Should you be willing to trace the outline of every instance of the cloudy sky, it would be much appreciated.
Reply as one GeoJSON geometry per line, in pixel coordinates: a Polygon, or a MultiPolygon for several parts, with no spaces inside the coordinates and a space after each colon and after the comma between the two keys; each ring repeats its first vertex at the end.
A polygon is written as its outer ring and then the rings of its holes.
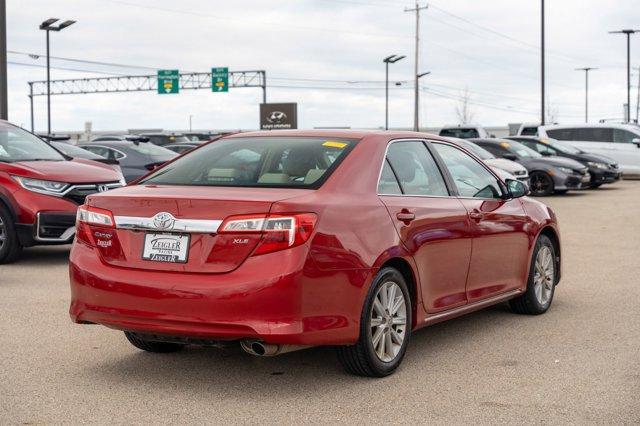
{"type": "MultiPolygon", "coordinates": [[[[28,81],[45,79],[45,36],[37,25],[47,17],[78,20],[74,26],[52,35],[52,56],[71,60],[53,59],[52,79],[154,74],[156,68],[204,71],[227,65],[231,71],[266,69],[269,102],[297,102],[300,128],[339,126],[375,128],[384,125],[384,67],[381,59],[393,53],[408,56],[391,67],[392,88],[390,98],[390,122],[393,127],[411,127],[413,114],[413,67],[415,15],[403,11],[412,1],[392,0],[52,0],[7,0],[9,79],[9,119],[17,124],[29,127],[28,81]],[[120,64],[114,67],[93,62],[120,64]]],[[[438,0],[422,13],[420,71],[432,71],[421,83],[421,125],[434,126],[457,122],[456,109],[466,88],[474,121],[488,126],[536,120],[539,113],[539,0],[438,0]]],[[[573,69],[588,66],[597,67],[590,77],[590,119],[620,118],[626,98],[625,37],[606,33],[610,30],[640,27],[640,11],[637,0],[547,0],[548,104],[557,122],[576,122],[584,119],[584,73],[573,69]]],[[[254,88],[231,88],[228,94],[216,94],[206,90],[184,91],[177,95],[159,95],[153,92],[53,96],[53,130],[80,130],[88,120],[99,130],[146,128],[186,129],[191,115],[194,129],[257,128],[261,90],[254,88]]],[[[46,129],[46,98],[37,97],[35,112],[36,130],[46,129]]],[[[640,66],[640,36],[632,43],[632,66],[640,66]]],[[[632,99],[635,114],[635,86],[632,99]]],[[[637,86],[638,72],[632,83],[637,86]]]]}

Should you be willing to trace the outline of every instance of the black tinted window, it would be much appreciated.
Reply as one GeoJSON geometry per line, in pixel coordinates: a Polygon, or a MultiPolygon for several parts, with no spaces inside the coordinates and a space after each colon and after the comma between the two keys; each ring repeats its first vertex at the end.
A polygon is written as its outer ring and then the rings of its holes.
{"type": "Polygon", "coordinates": [[[560,140],[573,141],[611,142],[613,142],[613,128],[595,127],[583,127],[581,128],[555,129],[546,131],[549,137],[560,140]]]}
{"type": "Polygon", "coordinates": [[[334,170],[355,144],[354,140],[296,137],[252,137],[224,139],[205,146],[193,152],[186,153],[180,158],[149,176],[143,183],[178,185],[231,186],[258,187],[262,186],[273,187],[286,187],[315,188],[334,170]]]}
{"type": "Polygon", "coordinates": [[[537,135],[537,127],[524,127],[521,132],[520,134],[523,136],[533,136],[537,135]]]}
{"type": "Polygon", "coordinates": [[[405,142],[398,142],[392,143],[389,147],[387,157],[392,168],[399,181],[402,192],[407,195],[441,196],[445,196],[449,195],[442,175],[435,161],[423,143],[419,141],[409,141],[405,142]]]}
{"type": "Polygon", "coordinates": [[[622,129],[614,129],[613,134],[613,141],[617,143],[632,143],[633,139],[637,139],[640,138],[640,136],[636,134],[626,130],[622,129]]]}
{"type": "Polygon", "coordinates": [[[478,138],[480,136],[477,130],[473,128],[454,128],[450,129],[442,129],[438,135],[448,137],[453,137],[463,139],[478,138]]]}

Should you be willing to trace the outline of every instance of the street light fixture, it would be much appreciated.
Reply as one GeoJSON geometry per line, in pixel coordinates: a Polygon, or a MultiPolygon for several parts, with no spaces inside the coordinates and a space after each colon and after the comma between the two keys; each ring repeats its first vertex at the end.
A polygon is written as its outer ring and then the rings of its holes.
{"type": "Polygon", "coordinates": [[[401,55],[403,56],[398,56],[394,54],[383,59],[383,61],[385,64],[385,130],[388,130],[389,115],[388,112],[389,90],[389,64],[397,62],[407,56],[401,55]]]}
{"type": "Polygon", "coordinates": [[[49,18],[41,23],[39,29],[46,31],[46,58],[47,80],[47,134],[51,135],[51,114],[50,91],[50,48],[49,33],[52,31],[58,32],[75,23],[77,21],[71,20],[67,20],[57,25],[53,25],[60,20],[56,18],[49,18]]]}
{"type": "Polygon", "coordinates": [[[588,123],[588,102],[589,80],[589,71],[593,70],[597,70],[599,68],[589,67],[584,67],[582,68],[577,68],[574,70],[580,71],[584,71],[585,73],[585,123],[588,123]]]}
{"type": "Polygon", "coordinates": [[[627,41],[627,93],[626,114],[626,118],[627,122],[631,122],[630,111],[630,90],[631,86],[630,75],[630,36],[635,33],[640,31],[640,30],[628,29],[624,29],[617,31],[609,31],[610,34],[625,34],[627,41]]]}

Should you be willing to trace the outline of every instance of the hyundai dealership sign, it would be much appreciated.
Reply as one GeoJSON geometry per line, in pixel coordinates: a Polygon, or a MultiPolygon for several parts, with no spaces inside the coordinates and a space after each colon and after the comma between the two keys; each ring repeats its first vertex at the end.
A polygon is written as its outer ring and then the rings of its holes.
{"type": "Polygon", "coordinates": [[[263,130],[291,129],[297,129],[297,103],[264,103],[260,105],[260,128],[263,130]]]}

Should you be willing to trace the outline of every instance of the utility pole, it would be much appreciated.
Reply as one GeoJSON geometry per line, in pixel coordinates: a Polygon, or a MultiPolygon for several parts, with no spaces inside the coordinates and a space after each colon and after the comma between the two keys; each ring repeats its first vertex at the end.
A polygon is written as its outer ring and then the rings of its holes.
{"type": "Polygon", "coordinates": [[[545,4],[544,0],[541,0],[541,125],[545,125],[545,65],[545,4]]]}
{"type": "Polygon", "coordinates": [[[627,122],[631,122],[630,107],[630,92],[631,88],[630,71],[630,36],[635,33],[640,31],[640,30],[626,29],[616,31],[609,31],[610,34],[625,34],[627,43],[627,96],[626,113],[626,117],[627,122]]]}
{"type": "Polygon", "coordinates": [[[7,120],[8,118],[8,105],[7,82],[7,52],[6,48],[7,44],[6,31],[6,0],[0,0],[0,119],[7,120]]]}
{"type": "Polygon", "coordinates": [[[389,110],[388,106],[389,100],[389,64],[397,62],[405,57],[404,55],[398,56],[394,54],[383,59],[383,61],[385,64],[385,130],[388,130],[389,126],[389,110]]]}
{"type": "Polygon", "coordinates": [[[419,131],[419,33],[420,11],[428,8],[428,5],[420,6],[417,0],[414,8],[405,8],[405,12],[415,12],[416,16],[415,46],[414,80],[414,131],[419,131]]]}
{"type": "Polygon", "coordinates": [[[636,123],[639,123],[640,109],[640,67],[638,67],[638,81],[637,94],[636,113],[636,123]]]}
{"type": "Polygon", "coordinates": [[[56,26],[52,25],[60,20],[56,18],[51,18],[42,22],[39,28],[46,32],[46,64],[47,86],[47,134],[51,136],[51,114],[50,91],[50,44],[49,40],[50,32],[53,31],[58,32],[67,27],[77,22],[72,20],[66,20],[56,26]]]}
{"type": "Polygon", "coordinates": [[[585,67],[583,68],[576,68],[576,70],[585,72],[585,123],[588,123],[588,101],[589,81],[589,71],[594,70],[598,69],[597,68],[589,67],[585,67]]]}

